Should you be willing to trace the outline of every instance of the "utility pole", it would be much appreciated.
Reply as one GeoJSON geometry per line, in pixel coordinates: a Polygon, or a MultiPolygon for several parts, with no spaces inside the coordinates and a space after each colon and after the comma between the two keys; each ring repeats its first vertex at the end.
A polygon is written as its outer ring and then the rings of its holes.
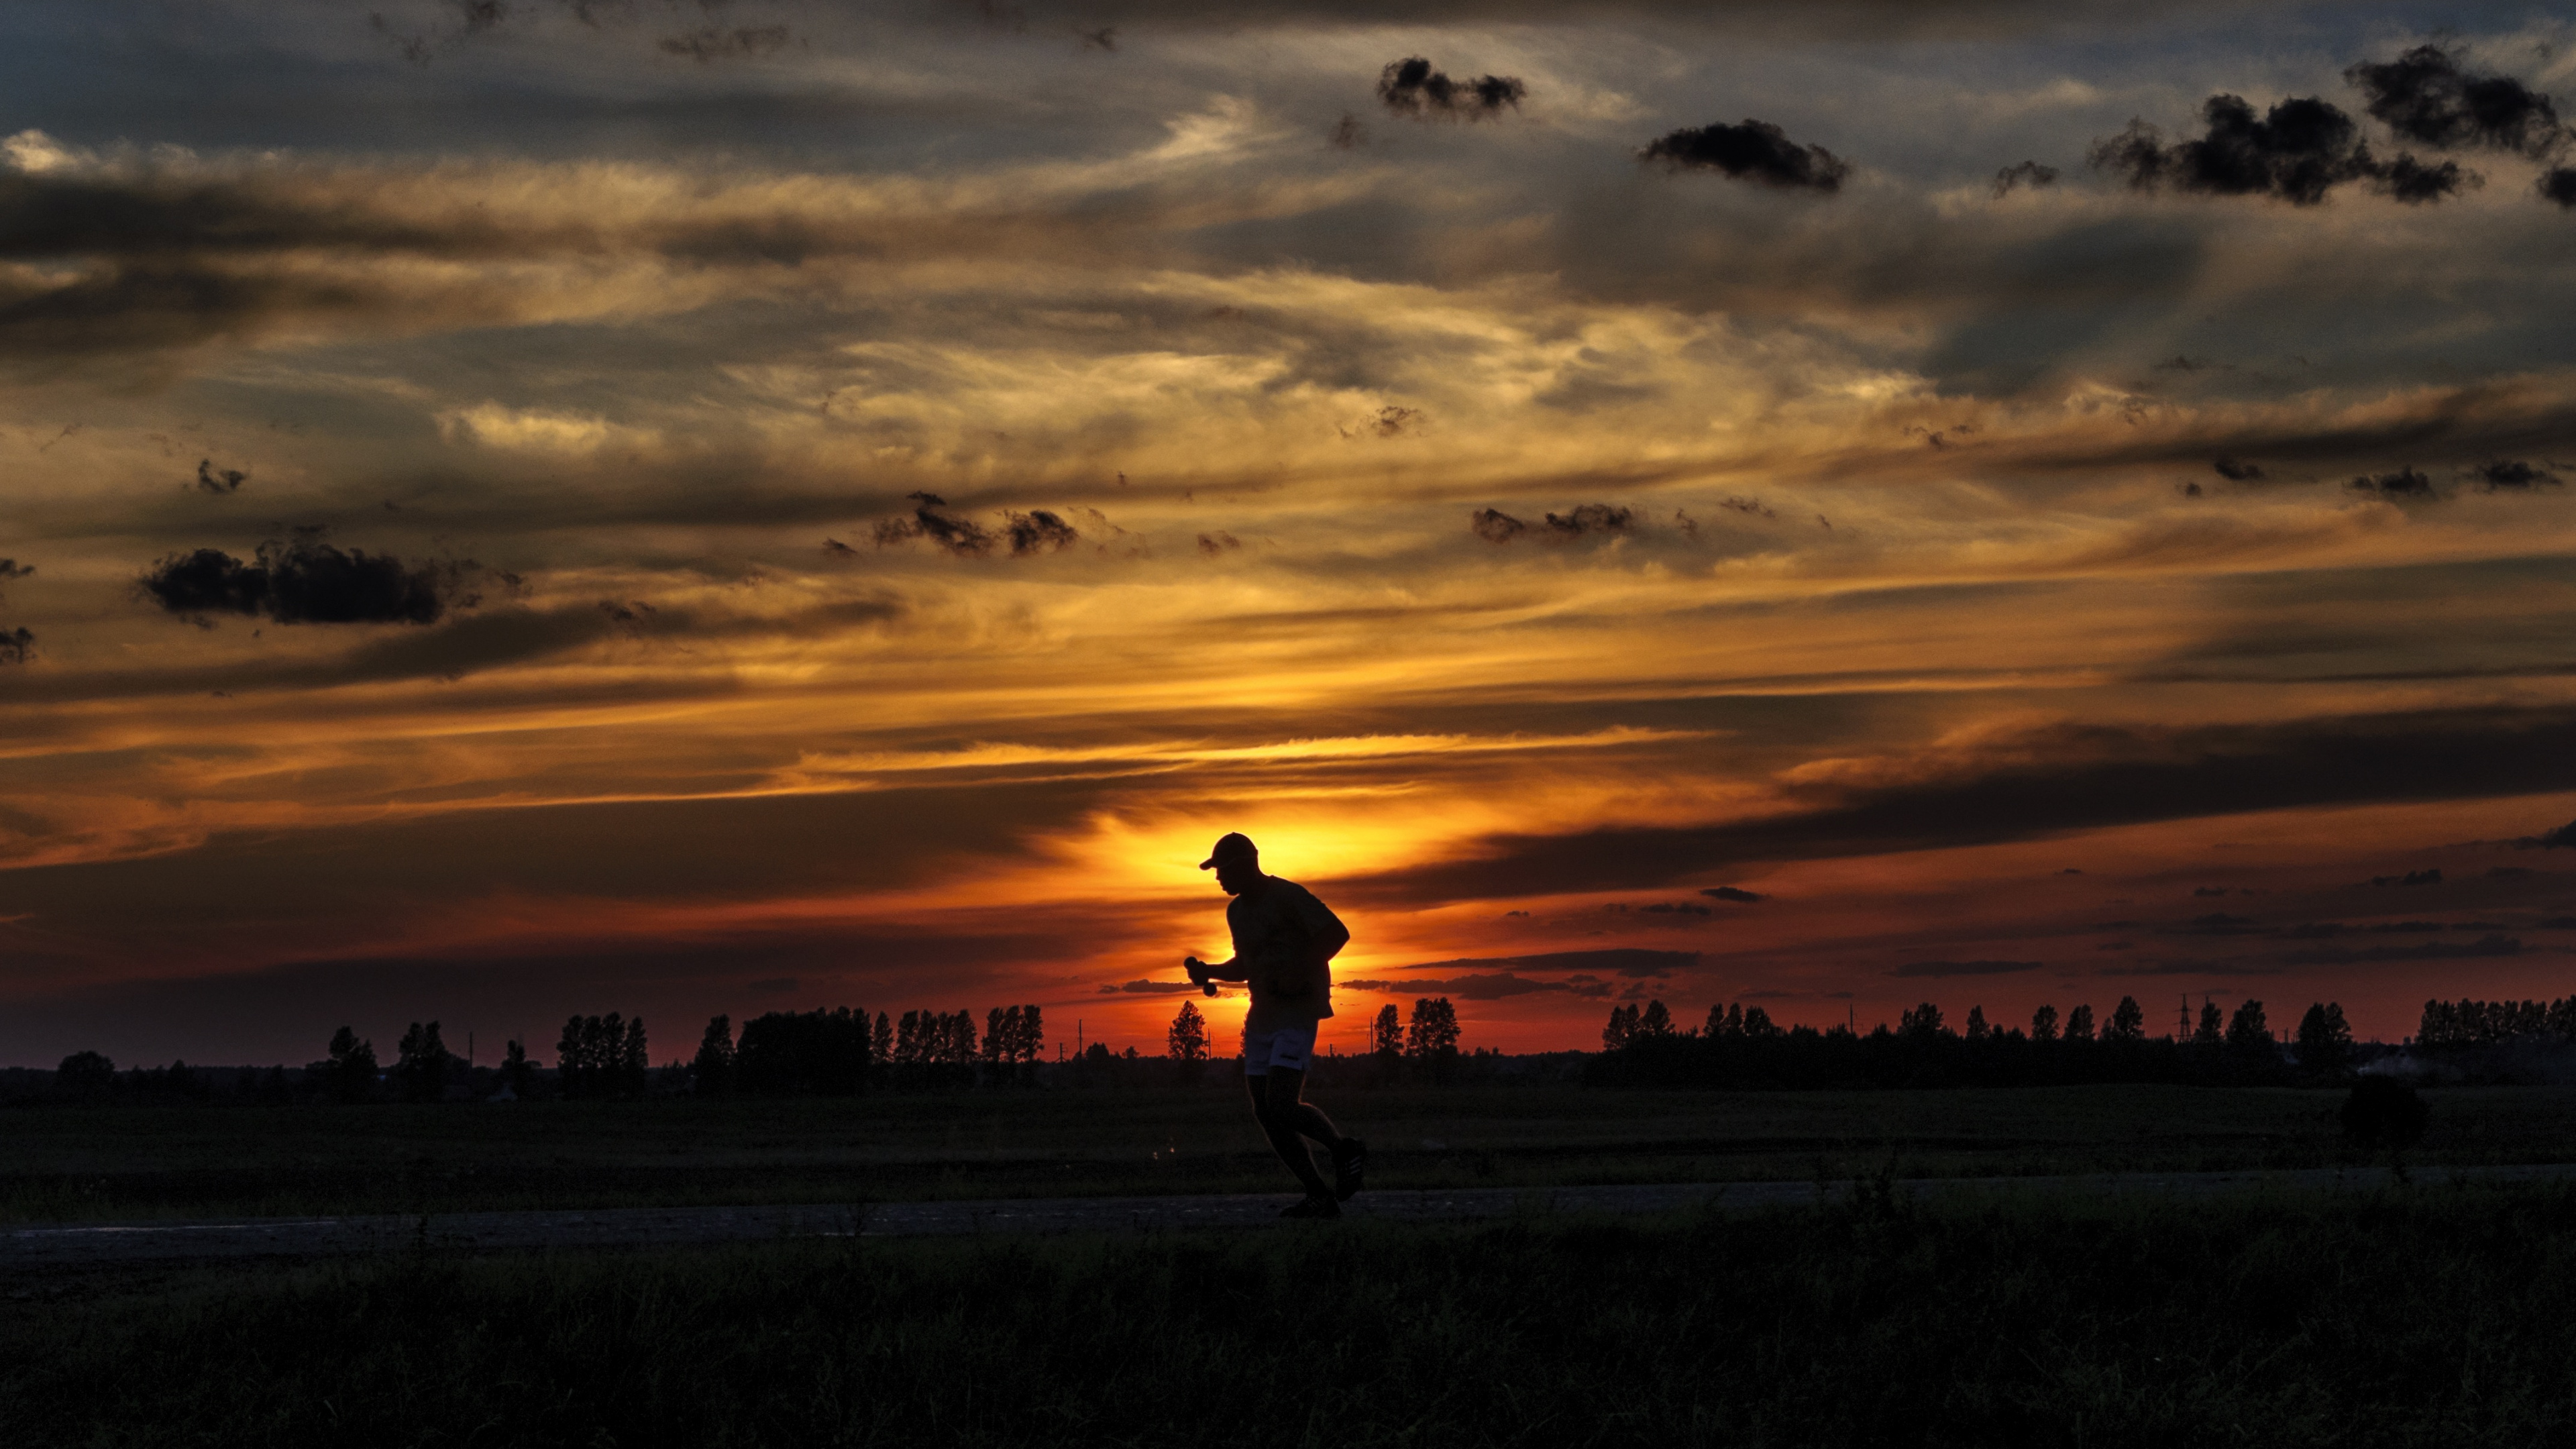
{"type": "Polygon", "coordinates": [[[2191,1033],[2191,1015],[2187,992],[2181,993],[2178,1017],[2179,1024],[2176,1038],[2177,1042],[2189,1041],[2191,1033]]]}

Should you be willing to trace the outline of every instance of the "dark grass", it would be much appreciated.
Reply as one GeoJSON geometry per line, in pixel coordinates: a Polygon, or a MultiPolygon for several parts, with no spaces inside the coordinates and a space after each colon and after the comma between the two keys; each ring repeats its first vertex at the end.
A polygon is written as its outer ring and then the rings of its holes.
{"type": "MultiPolygon", "coordinates": [[[[1230,1083],[1195,1089],[882,1094],[854,1100],[551,1102],[506,1105],[48,1108],[0,1111],[0,1222],[870,1201],[1281,1190],[1286,1181],[1230,1083]]],[[[1905,1176],[1962,1176],[2320,1167],[2363,1161],[2339,1140],[2337,1091],[2135,1085],[1934,1091],[1772,1093],[1593,1091],[1571,1086],[1463,1086],[1315,1093],[1347,1127],[1371,1140],[1378,1186],[1430,1188],[1905,1176]]],[[[2461,1088],[2431,1091],[2432,1128],[2416,1159],[2425,1164],[2564,1160],[2576,1141],[2576,1088],[2461,1088]]]]}
{"type": "Polygon", "coordinates": [[[2566,1190],[2429,1187],[2358,1197],[2252,1195],[2213,1201],[1915,1206],[1865,1193],[1853,1206],[1731,1217],[1616,1222],[1542,1217],[1470,1228],[1324,1223],[1270,1233],[936,1243],[807,1243],[693,1252],[383,1261],[261,1274],[203,1272],[86,1281],[0,1301],[0,1441],[35,1444],[734,1445],[940,1444],[1323,1445],[1613,1444],[1844,1445],[2540,1445],[2576,1440],[2576,1195],[2566,1190]]]}

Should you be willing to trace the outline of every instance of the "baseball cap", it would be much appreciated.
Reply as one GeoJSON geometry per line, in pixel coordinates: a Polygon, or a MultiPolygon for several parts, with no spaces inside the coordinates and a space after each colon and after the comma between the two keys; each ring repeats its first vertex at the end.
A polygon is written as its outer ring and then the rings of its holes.
{"type": "Polygon", "coordinates": [[[1238,832],[1230,832],[1216,841],[1209,858],[1198,867],[1203,870],[1213,869],[1221,863],[1235,860],[1248,861],[1257,860],[1257,848],[1248,837],[1238,832]]]}

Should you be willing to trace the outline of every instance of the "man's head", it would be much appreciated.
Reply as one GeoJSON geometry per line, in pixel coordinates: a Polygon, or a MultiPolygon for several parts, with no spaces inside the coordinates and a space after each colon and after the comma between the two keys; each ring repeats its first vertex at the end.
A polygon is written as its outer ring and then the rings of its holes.
{"type": "Polygon", "coordinates": [[[1238,895],[1263,877],[1259,867],[1257,846],[1242,833],[1228,833],[1216,842],[1209,859],[1201,863],[1201,870],[1215,869],[1219,885],[1228,895],[1238,895]]]}

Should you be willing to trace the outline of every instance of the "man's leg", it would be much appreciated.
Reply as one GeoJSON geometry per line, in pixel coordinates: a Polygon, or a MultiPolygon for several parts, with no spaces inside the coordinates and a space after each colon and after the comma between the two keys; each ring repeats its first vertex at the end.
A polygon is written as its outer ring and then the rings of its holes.
{"type": "Polygon", "coordinates": [[[1245,1079],[1257,1120],[1278,1156],[1296,1176],[1311,1197],[1331,1199],[1332,1190],[1317,1169],[1299,1129],[1288,1116],[1271,1108],[1275,1100],[1297,1105],[1302,1088],[1302,1073],[1274,1068],[1264,1075],[1247,1075],[1245,1079]],[[1271,1085],[1285,1079],[1284,1086],[1271,1085]]]}
{"type": "Polygon", "coordinates": [[[1331,1150],[1337,1150],[1345,1139],[1336,1126],[1318,1107],[1302,1100],[1303,1072],[1274,1068],[1266,1079],[1271,1083],[1267,1101],[1273,1114],[1303,1136],[1311,1139],[1331,1150]]]}

